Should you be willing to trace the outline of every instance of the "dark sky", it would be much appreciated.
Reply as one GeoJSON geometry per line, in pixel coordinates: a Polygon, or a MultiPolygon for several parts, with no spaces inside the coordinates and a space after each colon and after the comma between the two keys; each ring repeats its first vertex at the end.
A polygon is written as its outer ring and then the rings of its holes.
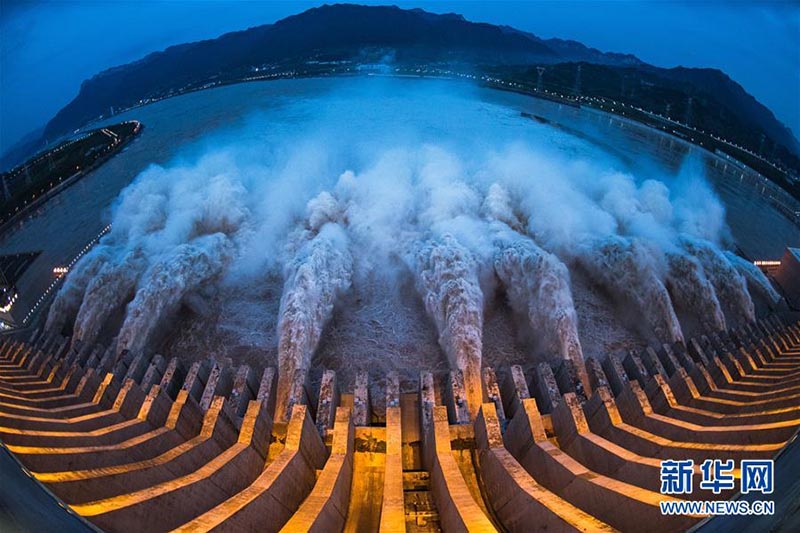
{"type": "MultiPolygon", "coordinates": [[[[773,111],[781,121],[800,133],[800,2],[702,0],[642,2],[616,1],[479,1],[361,2],[417,7],[436,12],[459,12],[470,20],[510,25],[545,37],[571,38],[604,51],[627,52],[658,66],[703,66],[721,68],[773,111]]],[[[0,154],[30,131],[40,127],[76,95],[83,80],[108,67],[123,64],[173,44],[218,36],[223,33],[271,22],[323,2],[282,1],[152,0],[81,0],[37,1],[0,0],[0,154]]]]}

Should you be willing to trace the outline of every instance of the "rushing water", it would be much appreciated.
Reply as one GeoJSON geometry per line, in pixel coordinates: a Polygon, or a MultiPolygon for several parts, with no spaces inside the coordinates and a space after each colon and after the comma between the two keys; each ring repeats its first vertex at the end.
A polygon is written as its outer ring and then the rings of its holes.
{"type": "MultiPolygon", "coordinates": [[[[381,133],[390,124],[395,142],[446,145],[452,141],[473,146],[476,153],[497,142],[524,142],[553,149],[570,158],[599,159],[603,165],[639,176],[666,179],[677,174],[687,157],[702,161],[708,178],[726,208],[725,217],[736,245],[752,258],[778,258],[786,245],[800,247],[800,230],[769,204],[764,187],[748,172],[672,137],[616,117],[516,94],[475,87],[452,81],[325,78],[242,84],[184,95],[122,113],[108,122],[136,119],[146,125],[143,131],[123,152],[43,206],[36,214],[1,236],[0,252],[9,253],[43,250],[41,255],[21,279],[15,315],[22,317],[53,279],[52,268],[66,263],[110,221],[110,207],[122,189],[151,164],[168,165],[176,160],[191,161],[215,146],[232,141],[259,146],[266,153],[279,153],[287,143],[302,144],[309,133],[331,145],[360,144],[359,148],[333,166],[349,168],[360,163],[352,153],[366,153],[386,142],[381,133]],[[521,116],[522,111],[546,119],[546,123],[521,116]]],[[[389,313],[385,300],[362,291],[346,296],[347,317],[337,308],[318,355],[320,364],[335,364],[342,347],[361,353],[375,348],[358,327],[346,324],[348,320],[370,325],[378,342],[397,343],[395,360],[375,362],[385,371],[397,366],[412,368],[431,351],[438,351],[435,334],[420,305],[407,290],[389,296],[395,307],[389,313]]],[[[177,337],[212,335],[219,324],[243,343],[243,360],[253,360],[245,346],[259,346],[274,363],[276,317],[280,291],[280,279],[249,292],[246,287],[230,287],[224,298],[253,304],[222,309],[223,318],[204,322],[201,328],[184,325],[177,337]]],[[[597,352],[623,346],[630,336],[597,310],[598,299],[582,273],[575,272],[572,281],[577,285],[576,306],[584,327],[582,331],[585,352],[597,352]]],[[[490,313],[486,317],[485,342],[489,363],[519,359],[520,348],[514,346],[509,321],[490,313]]],[[[300,206],[320,190],[302,190],[300,206]]],[[[236,358],[237,345],[225,350],[215,343],[216,349],[236,358]]],[[[426,366],[442,368],[442,358],[436,355],[426,366]]],[[[325,187],[334,184],[336,175],[315,185],[325,187]]]]}

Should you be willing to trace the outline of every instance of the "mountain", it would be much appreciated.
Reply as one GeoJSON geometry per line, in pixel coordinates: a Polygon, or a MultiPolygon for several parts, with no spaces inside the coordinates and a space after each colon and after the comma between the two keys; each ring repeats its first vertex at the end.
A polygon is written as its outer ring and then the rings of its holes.
{"type": "Polygon", "coordinates": [[[225,73],[229,75],[245,74],[254,66],[289,63],[307,58],[348,59],[362,55],[364,50],[393,50],[397,62],[432,62],[455,61],[474,63],[548,63],[581,59],[586,56],[612,64],[618,62],[616,55],[605,55],[576,43],[574,51],[560,42],[550,44],[530,34],[488,24],[468,22],[462,16],[454,14],[432,14],[419,9],[405,10],[393,6],[389,7],[336,4],[314,8],[271,24],[226,34],[216,39],[175,46],[147,56],[136,62],[104,71],[83,83],[77,97],[56,115],[46,127],[46,135],[56,137],[108,111],[110,106],[126,107],[142,99],[225,73]]]}
{"type": "Polygon", "coordinates": [[[43,141],[44,125],[27,133],[4,151],[0,156],[0,169],[9,169],[22,162],[39,148],[43,141]]]}
{"type": "Polygon", "coordinates": [[[456,14],[432,14],[419,9],[404,10],[394,6],[368,6],[337,4],[314,8],[271,24],[226,34],[214,39],[175,46],[147,56],[138,61],[102,72],[82,84],[78,96],[58,113],[45,127],[44,137],[54,139],[106,113],[112,108],[126,108],[148,99],[164,97],[210,84],[234,82],[251,75],[255,69],[279,70],[307,70],[309,63],[331,65],[344,61],[374,63],[389,58],[398,65],[443,64],[467,65],[478,70],[503,65],[549,65],[580,62],[601,66],[624,73],[633,69],[690,96],[702,94],[704,100],[715,99],[715,105],[706,106],[723,114],[736,131],[751,130],[743,139],[764,133],[774,145],[773,155],[784,156],[793,166],[800,167],[798,143],[791,133],[768,110],[722,72],[708,69],[660,69],[644,63],[632,55],[604,53],[575,41],[542,38],[510,27],[471,22],[456,14]]]}
{"type": "Polygon", "coordinates": [[[790,129],[778,120],[770,110],[751,95],[740,85],[719,69],[677,67],[672,69],[656,69],[663,72],[666,78],[691,85],[697,91],[712,96],[718,101],[724,103],[731,111],[735,110],[736,117],[743,122],[763,131],[768,137],[790,149],[796,155],[800,155],[800,145],[790,129]]]}

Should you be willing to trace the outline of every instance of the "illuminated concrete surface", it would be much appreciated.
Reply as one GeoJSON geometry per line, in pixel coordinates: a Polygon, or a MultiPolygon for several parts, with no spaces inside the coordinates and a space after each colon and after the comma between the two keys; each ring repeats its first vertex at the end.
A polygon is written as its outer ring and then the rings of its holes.
{"type": "MultiPolygon", "coordinates": [[[[359,374],[353,391],[340,391],[334,371],[327,371],[318,390],[305,382],[302,397],[315,399],[312,405],[293,404],[288,423],[273,422],[276,405],[274,368],[257,375],[246,365],[233,368],[205,359],[185,369],[179,361],[141,355],[124,357],[115,364],[95,349],[65,350],[66,339],[28,342],[6,339],[0,348],[0,434],[8,448],[2,460],[4,519],[11,529],[80,530],[88,527],[59,505],[67,506],[104,530],[408,531],[574,531],[635,530],[645,522],[652,531],[684,530],[699,524],[703,516],[664,517],[658,502],[676,498],[660,495],[660,459],[692,458],[696,463],[694,482],[699,483],[699,463],[706,458],[778,458],[776,499],[786,527],[797,504],[795,442],[788,448],[800,424],[800,326],[775,316],[750,326],[673,345],[655,346],[623,358],[587,359],[585,374],[566,363],[541,364],[528,376],[519,367],[482,369],[483,402],[474,418],[465,410],[463,380],[457,371],[444,375],[421,374],[417,393],[401,393],[396,374],[387,376],[385,403],[371,404],[366,371],[359,374]],[[62,501],[43,490],[41,482],[62,501]]],[[[682,499],[730,499],[733,492],[685,494],[682,499]]],[[[701,525],[711,531],[728,530],[739,522],[715,519],[701,525]]],[[[779,524],[777,519],[740,522],[754,530],[779,524]]]]}

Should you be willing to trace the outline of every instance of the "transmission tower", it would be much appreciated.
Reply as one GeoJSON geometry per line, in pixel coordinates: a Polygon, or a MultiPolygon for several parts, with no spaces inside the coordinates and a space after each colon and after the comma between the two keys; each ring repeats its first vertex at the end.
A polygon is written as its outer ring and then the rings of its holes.
{"type": "Polygon", "coordinates": [[[578,64],[577,67],[576,77],[575,81],[574,94],[578,97],[581,93],[581,73],[582,65],[578,64]]]}
{"type": "Polygon", "coordinates": [[[688,98],[686,115],[685,118],[685,123],[687,126],[691,126],[692,114],[692,109],[693,99],[690,95],[688,98]]]}
{"type": "Polygon", "coordinates": [[[539,66],[537,68],[536,66],[537,74],[537,81],[536,90],[537,92],[541,92],[543,87],[543,75],[545,71],[545,67],[539,66]]]}

